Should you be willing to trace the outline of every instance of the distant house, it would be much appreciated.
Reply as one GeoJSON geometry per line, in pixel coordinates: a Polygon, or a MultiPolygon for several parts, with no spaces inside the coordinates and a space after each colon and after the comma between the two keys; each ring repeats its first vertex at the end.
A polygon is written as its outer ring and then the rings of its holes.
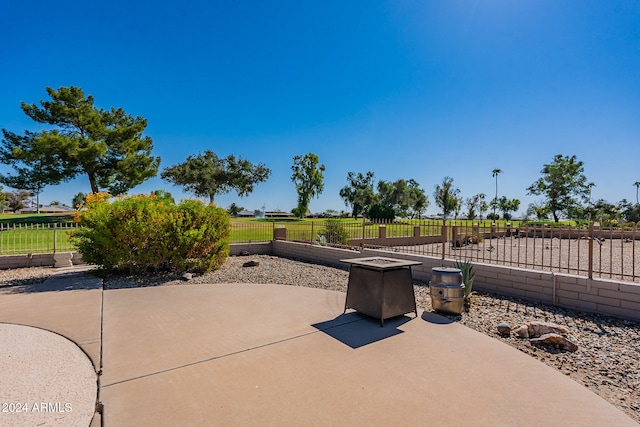
{"type": "Polygon", "coordinates": [[[236,217],[241,218],[253,218],[256,216],[254,212],[253,211],[243,210],[239,212],[238,212],[236,216],[236,217]]]}
{"type": "MultiPolygon", "coordinates": [[[[55,206],[41,206],[39,210],[41,214],[42,213],[73,213],[75,209],[65,206],[57,205],[55,206]]],[[[35,207],[30,207],[28,208],[24,208],[17,211],[17,213],[26,214],[32,213],[36,213],[37,211],[35,207]]]]}
{"type": "Polygon", "coordinates": [[[265,217],[270,218],[290,218],[295,216],[292,213],[288,212],[274,211],[276,212],[270,211],[272,212],[269,211],[265,212],[265,217]]]}

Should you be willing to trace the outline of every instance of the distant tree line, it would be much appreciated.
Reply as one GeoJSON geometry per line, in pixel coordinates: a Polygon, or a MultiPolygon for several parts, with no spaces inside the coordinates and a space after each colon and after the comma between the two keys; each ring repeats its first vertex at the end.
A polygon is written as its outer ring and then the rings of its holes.
{"type": "MultiPolygon", "coordinates": [[[[0,174],[0,183],[16,190],[11,192],[0,192],[0,208],[16,211],[27,206],[31,197],[36,197],[36,207],[40,206],[38,197],[46,186],[55,185],[82,175],[86,177],[92,193],[107,192],[114,196],[125,193],[158,173],[160,158],[151,154],[153,143],[151,137],[143,135],[147,125],[146,119],[128,114],[120,108],[101,109],[95,106],[93,96],[84,94],[82,89],[72,86],[56,89],[46,88],[50,100],[41,100],[39,105],[22,102],[21,109],[32,121],[49,127],[38,132],[26,131],[22,134],[3,129],[0,147],[0,162],[13,168],[14,174],[0,174]]],[[[542,197],[527,208],[526,214],[541,220],[567,218],[614,223],[624,221],[640,222],[639,181],[632,183],[636,187],[635,204],[624,199],[615,205],[601,199],[594,202],[590,198],[595,183],[586,181],[583,164],[576,157],[558,154],[542,168],[540,177],[526,189],[527,194],[542,197]]],[[[241,197],[251,193],[256,185],[267,180],[272,171],[264,165],[231,155],[222,158],[210,149],[190,156],[183,162],[166,168],[160,173],[163,179],[213,203],[217,195],[234,191],[241,197]]],[[[372,219],[417,218],[423,216],[430,203],[425,191],[414,178],[401,178],[394,181],[374,181],[374,172],[351,172],[347,173],[347,184],[338,192],[353,217],[364,216],[372,219]]],[[[434,188],[433,199],[443,218],[464,216],[469,219],[485,218],[509,220],[520,207],[520,200],[499,195],[498,176],[505,172],[495,167],[491,172],[495,182],[495,195],[490,201],[483,192],[464,199],[448,175],[434,188]]],[[[298,218],[308,215],[311,201],[323,192],[326,168],[315,153],[294,156],[291,179],[297,194],[297,205],[292,211],[298,218]]],[[[78,193],[71,202],[74,207],[83,206],[86,194],[78,193]]],[[[170,193],[158,189],[156,196],[169,203],[174,203],[170,193]]],[[[236,215],[242,208],[234,204],[228,210],[236,215]]]]}

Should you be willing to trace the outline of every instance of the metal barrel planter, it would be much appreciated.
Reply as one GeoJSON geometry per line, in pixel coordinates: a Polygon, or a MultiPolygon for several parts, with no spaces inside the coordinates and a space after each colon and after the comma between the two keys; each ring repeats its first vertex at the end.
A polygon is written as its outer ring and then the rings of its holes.
{"type": "Polygon", "coordinates": [[[464,294],[465,286],[463,282],[461,270],[456,268],[437,267],[432,269],[431,279],[429,283],[429,289],[433,310],[444,313],[458,315],[462,313],[464,306],[464,294]]]}

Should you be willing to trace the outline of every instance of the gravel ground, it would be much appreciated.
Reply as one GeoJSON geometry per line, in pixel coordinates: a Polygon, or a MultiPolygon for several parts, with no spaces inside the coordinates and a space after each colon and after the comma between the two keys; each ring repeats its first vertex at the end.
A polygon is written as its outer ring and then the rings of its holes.
{"type": "Polygon", "coordinates": [[[23,268],[0,270],[0,287],[7,286],[29,286],[44,282],[51,275],[55,274],[56,270],[52,267],[30,267],[28,268],[23,268]]]}
{"type": "MultiPolygon", "coordinates": [[[[589,314],[492,294],[476,292],[469,312],[461,315],[447,317],[518,349],[565,374],[610,402],[640,423],[640,322],[619,319],[593,314],[589,314]],[[579,349],[572,353],[553,348],[533,346],[526,340],[512,336],[504,337],[498,333],[496,327],[500,322],[507,322],[515,327],[533,320],[553,322],[567,327],[579,344],[579,349]]],[[[222,268],[214,272],[195,276],[187,282],[178,275],[165,273],[142,276],[113,276],[105,279],[105,289],[147,286],[176,285],[193,285],[209,283],[270,283],[312,287],[346,292],[348,274],[347,270],[296,261],[265,255],[244,257],[230,257],[222,268]],[[253,267],[241,267],[246,261],[256,261],[260,265],[253,267]]],[[[0,271],[0,285],[23,280],[42,280],[52,269],[35,268],[0,271]]],[[[416,282],[414,286],[418,306],[428,311],[432,310],[428,286],[423,282],[416,282]]]]}

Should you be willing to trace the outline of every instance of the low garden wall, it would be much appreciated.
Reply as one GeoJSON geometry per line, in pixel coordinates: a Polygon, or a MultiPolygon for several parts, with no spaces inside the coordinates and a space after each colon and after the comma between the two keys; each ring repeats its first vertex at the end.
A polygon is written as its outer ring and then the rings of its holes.
{"type": "MultiPolygon", "coordinates": [[[[640,320],[640,284],[601,279],[594,279],[573,275],[484,264],[474,263],[475,278],[474,289],[523,298],[582,311],[594,312],[619,317],[640,320]]],[[[272,241],[273,255],[346,268],[346,264],[340,262],[341,259],[358,257],[381,256],[421,262],[421,265],[411,268],[415,279],[429,281],[432,267],[454,267],[454,261],[419,255],[414,255],[376,249],[348,250],[301,243],[282,241],[272,241]]]]}
{"type": "MultiPolygon", "coordinates": [[[[594,312],[619,317],[640,320],[640,284],[602,279],[592,279],[574,275],[485,264],[474,263],[475,278],[474,289],[523,298],[582,311],[594,312]]],[[[408,254],[376,249],[351,250],[280,240],[275,240],[271,242],[234,244],[230,245],[230,255],[255,254],[270,254],[282,257],[302,260],[346,269],[347,265],[339,260],[349,258],[379,256],[416,261],[422,264],[412,268],[414,278],[425,281],[430,280],[432,267],[454,267],[454,261],[421,255],[408,254]]],[[[55,265],[54,254],[0,255],[0,269],[17,268],[35,266],[51,266],[55,265]]],[[[81,255],[75,252],[72,259],[73,264],[83,264],[81,255]]]]}
{"type": "MultiPolygon", "coordinates": [[[[43,266],[55,266],[54,253],[48,253],[46,254],[32,254],[10,255],[0,256],[0,270],[5,269],[30,267],[43,266]]],[[[71,260],[74,265],[84,264],[81,254],[77,252],[74,252],[71,260]]]]}

